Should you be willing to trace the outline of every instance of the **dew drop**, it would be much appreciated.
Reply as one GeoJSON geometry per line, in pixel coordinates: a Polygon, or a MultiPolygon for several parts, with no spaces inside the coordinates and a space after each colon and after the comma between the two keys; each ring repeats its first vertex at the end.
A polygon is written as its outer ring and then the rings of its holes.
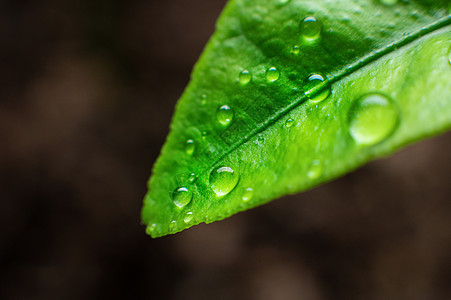
{"type": "Polygon", "coordinates": [[[320,161],[318,160],[314,160],[310,165],[307,174],[308,178],[313,180],[319,178],[322,174],[322,165],[320,161]]]}
{"type": "Polygon", "coordinates": [[[236,186],[239,180],[239,175],[234,170],[229,167],[217,167],[211,172],[210,177],[210,181],[209,179],[211,189],[213,190],[218,197],[224,196],[230,193],[236,186]]]}
{"type": "Polygon", "coordinates": [[[193,181],[197,178],[196,177],[195,173],[191,173],[188,178],[188,180],[191,182],[195,182],[193,181]]]}
{"type": "Polygon", "coordinates": [[[242,196],[242,200],[245,202],[247,202],[251,200],[253,196],[253,194],[254,192],[252,188],[248,188],[246,189],[245,189],[242,196]]]}
{"type": "Polygon", "coordinates": [[[185,223],[189,223],[193,220],[194,214],[193,216],[193,212],[187,212],[184,217],[184,221],[185,223]]]}
{"type": "Polygon", "coordinates": [[[294,55],[299,55],[300,51],[300,47],[298,45],[294,45],[291,50],[291,53],[294,55]]]}
{"type": "Polygon", "coordinates": [[[265,137],[262,136],[258,137],[258,142],[259,144],[263,144],[265,139],[263,138],[265,137]]]}
{"type": "Polygon", "coordinates": [[[325,80],[323,76],[319,74],[312,74],[308,79],[304,87],[304,90],[307,91],[306,94],[312,102],[317,103],[322,101],[327,98],[330,94],[330,86],[325,87],[324,89],[324,85],[326,85],[325,80]],[[316,93],[319,89],[323,89],[320,93],[316,93]]]}
{"type": "Polygon", "coordinates": [[[292,120],[291,118],[287,120],[285,124],[285,127],[289,128],[293,126],[294,124],[294,120],[292,120]]]}
{"type": "Polygon", "coordinates": [[[280,75],[279,71],[274,67],[270,67],[272,68],[267,69],[266,74],[266,78],[268,82],[273,82],[279,79],[280,75]]]}
{"type": "Polygon", "coordinates": [[[240,72],[239,77],[239,81],[241,85],[246,85],[252,80],[252,76],[250,72],[248,70],[244,70],[240,72]]]}
{"type": "Polygon", "coordinates": [[[185,206],[191,201],[192,197],[193,196],[191,191],[187,190],[189,189],[185,187],[180,187],[176,189],[175,189],[172,195],[173,202],[177,207],[181,208],[185,206]]]}
{"type": "Polygon", "coordinates": [[[151,223],[153,224],[149,224],[146,228],[146,233],[149,235],[153,236],[155,233],[158,227],[159,226],[155,223],[151,223]]]}
{"type": "Polygon", "coordinates": [[[177,223],[174,219],[169,225],[169,232],[175,232],[177,225],[177,223]]]}
{"type": "Polygon", "coordinates": [[[321,35],[322,25],[320,21],[318,20],[313,16],[307,16],[302,22],[300,28],[301,26],[301,32],[303,39],[309,42],[313,42],[319,39],[321,35]]]}
{"type": "Polygon", "coordinates": [[[228,126],[231,122],[233,118],[234,114],[232,109],[228,106],[226,105],[222,105],[224,106],[219,107],[216,114],[218,122],[223,126],[228,126]]]}
{"type": "Polygon", "coordinates": [[[396,4],[397,4],[398,0],[380,0],[380,2],[384,5],[388,6],[392,6],[396,4]]]}
{"type": "Polygon", "coordinates": [[[399,119],[399,115],[397,107],[392,102],[389,98],[381,94],[375,93],[371,93],[359,98],[353,105],[350,111],[349,122],[350,134],[357,143],[361,145],[373,145],[379,143],[391,135],[397,125],[399,119]]]}
{"type": "Polygon", "coordinates": [[[193,155],[193,154],[195,150],[195,144],[194,140],[190,139],[186,141],[185,146],[185,151],[187,155],[193,155]]]}

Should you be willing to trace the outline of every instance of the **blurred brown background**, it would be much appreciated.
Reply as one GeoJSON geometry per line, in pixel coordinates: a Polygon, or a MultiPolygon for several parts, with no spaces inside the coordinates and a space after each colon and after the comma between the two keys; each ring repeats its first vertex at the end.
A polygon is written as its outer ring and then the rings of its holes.
{"type": "Polygon", "coordinates": [[[306,193],[286,198],[208,226],[201,225],[177,235],[154,240],[146,236],[139,222],[141,204],[151,168],[165,139],[174,105],[188,82],[191,69],[212,32],[225,0],[103,0],[66,1],[48,0],[32,1],[0,0],[0,299],[7,299],[289,299],[451,299],[451,137],[449,133],[413,146],[387,159],[375,162],[345,177],[306,193]]]}

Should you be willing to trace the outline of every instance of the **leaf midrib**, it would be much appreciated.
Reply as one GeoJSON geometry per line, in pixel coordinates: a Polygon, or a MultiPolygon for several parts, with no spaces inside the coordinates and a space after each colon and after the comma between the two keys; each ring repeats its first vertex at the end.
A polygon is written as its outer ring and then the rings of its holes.
{"type": "Polygon", "coordinates": [[[312,90],[305,91],[303,95],[298,98],[287,106],[282,108],[272,115],[264,122],[231,146],[211,164],[209,166],[203,173],[210,170],[231,153],[260,133],[264,131],[293,110],[305,102],[308,98],[305,94],[310,94],[313,96],[322,92],[333,84],[354,73],[375,61],[410,44],[426,35],[430,34],[443,28],[451,24],[451,15],[439,19],[439,20],[408,35],[395,42],[377,50],[373,51],[357,62],[350,65],[343,70],[338,71],[326,78],[321,88],[312,90]]]}

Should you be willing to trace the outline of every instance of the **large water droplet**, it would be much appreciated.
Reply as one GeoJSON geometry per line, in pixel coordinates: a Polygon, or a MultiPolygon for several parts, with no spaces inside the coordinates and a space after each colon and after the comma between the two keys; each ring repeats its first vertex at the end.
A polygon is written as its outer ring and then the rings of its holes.
{"type": "Polygon", "coordinates": [[[321,35],[322,25],[320,21],[318,20],[313,16],[307,16],[302,22],[300,28],[301,26],[301,32],[303,39],[309,42],[311,42],[315,41],[319,39],[321,35]]]}
{"type": "Polygon", "coordinates": [[[388,137],[394,130],[397,125],[399,118],[398,108],[392,102],[389,98],[381,94],[375,93],[371,93],[359,98],[353,105],[350,111],[349,122],[350,134],[359,145],[371,145],[379,143],[388,137]]]}
{"type": "Polygon", "coordinates": [[[176,189],[175,189],[172,195],[173,202],[176,206],[181,208],[185,206],[191,201],[192,197],[193,196],[191,191],[187,190],[189,189],[185,187],[180,187],[176,189]]]}
{"type": "Polygon", "coordinates": [[[243,192],[242,199],[245,203],[246,202],[250,201],[252,199],[253,195],[254,192],[252,188],[248,188],[243,192]]]}
{"type": "Polygon", "coordinates": [[[195,150],[195,144],[194,140],[190,139],[186,141],[185,146],[185,151],[187,155],[193,155],[193,154],[195,150]]]}
{"type": "Polygon", "coordinates": [[[239,80],[240,84],[245,85],[246,85],[252,80],[252,76],[250,72],[246,70],[243,70],[239,75],[239,80]]]}
{"type": "Polygon", "coordinates": [[[307,174],[308,178],[313,180],[319,178],[322,174],[322,165],[320,161],[318,160],[314,160],[310,165],[307,174]]]}
{"type": "Polygon", "coordinates": [[[397,0],[380,0],[380,1],[383,5],[390,6],[394,5],[399,1],[397,0]]]}
{"type": "Polygon", "coordinates": [[[187,212],[184,217],[184,222],[188,224],[189,223],[193,220],[194,214],[193,216],[193,212],[187,212]]]}
{"type": "Polygon", "coordinates": [[[216,114],[218,122],[223,126],[228,126],[231,122],[233,118],[234,114],[232,109],[228,106],[226,105],[222,105],[224,106],[219,107],[216,114]]]}
{"type": "Polygon", "coordinates": [[[229,167],[217,167],[211,172],[210,177],[210,186],[217,196],[224,196],[230,193],[236,186],[239,180],[239,176],[234,170],[229,167]]]}
{"type": "Polygon", "coordinates": [[[306,94],[312,102],[317,103],[322,101],[327,98],[330,94],[330,86],[325,83],[325,80],[323,76],[319,74],[312,74],[308,79],[304,87],[306,94]],[[322,91],[318,93],[318,92],[321,88],[323,90],[322,91]]]}
{"type": "Polygon", "coordinates": [[[279,71],[274,67],[270,67],[272,68],[268,68],[266,72],[266,77],[267,81],[272,82],[273,82],[279,79],[280,75],[279,71]]]}

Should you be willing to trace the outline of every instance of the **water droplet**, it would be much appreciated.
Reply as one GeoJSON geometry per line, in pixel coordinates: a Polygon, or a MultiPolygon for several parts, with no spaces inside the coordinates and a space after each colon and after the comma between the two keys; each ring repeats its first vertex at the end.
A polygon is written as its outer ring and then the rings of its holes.
{"type": "Polygon", "coordinates": [[[450,47],[448,54],[448,60],[451,65],[451,49],[450,47]]]}
{"type": "Polygon", "coordinates": [[[245,189],[242,196],[242,200],[246,202],[251,200],[253,196],[253,194],[254,192],[252,188],[249,188],[245,189]]]}
{"type": "Polygon", "coordinates": [[[287,120],[285,124],[285,127],[289,128],[293,126],[294,124],[294,122],[291,118],[287,120]]]}
{"type": "Polygon", "coordinates": [[[206,140],[208,133],[205,131],[204,131],[200,134],[202,135],[202,139],[205,140],[206,140]]]}
{"type": "Polygon", "coordinates": [[[234,170],[229,167],[217,167],[211,172],[210,177],[210,184],[211,188],[215,193],[218,197],[224,196],[230,193],[236,186],[239,180],[239,176],[234,170]]]}
{"type": "Polygon", "coordinates": [[[399,1],[397,0],[380,0],[380,1],[383,5],[390,6],[394,5],[399,1]]]}
{"type": "Polygon", "coordinates": [[[317,103],[322,101],[327,98],[330,94],[330,86],[327,85],[323,76],[319,74],[314,74],[309,77],[307,82],[304,87],[304,90],[307,91],[306,94],[312,102],[317,103]],[[322,91],[318,93],[317,92],[322,89],[322,91]]]}
{"type": "Polygon", "coordinates": [[[187,190],[189,189],[185,187],[180,187],[176,189],[175,189],[172,195],[173,202],[176,206],[181,208],[185,206],[191,201],[192,197],[193,196],[191,191],[187,190]]]}
{"type": "Polygon", "coordinates": [[[239,80],[240,84],[245,85],[246,85],[252,80],[252,76],[250,72],[246,70],[243,70],[239,75],[239,80]]]}
{"type": "Polygon", "coordinates": [[[207,95],[203,94],[201,97],[201,105],[206,105],[207,101],[207,95]]]}
{"type": "Polygon", "coordinates": [[[398,122],[399,116],[397,107],[392,102],[389,98],[381,94],[376,93],[372,93],[363,96],[356,101],[351,108],[349,118],[350,134],[359,145],[374,145],[386,139],[394,130],[398,122]]]}
{"type": "Polygon", "coordinates": [[[279,79],[280,75],[279,71],[274,67],[270,67],[272,68],[267,69],[266,74],[266,78],[268,82],[273,82],[279,79]]]}
{"type": "Polygon", "coordinates": [[[195,150],[195,144],[194,140],[190,139],[186,141],[185,146],[185,151],[187,155],[193,155],[193,154],[195,150]]]}
{"type": "Polygon", "coordinates": [[[187,212],[184,217],[184,221],[185,223],[189,223],[193,220],[194,214],[193,216],[193,212],[187,212]]]}
{"type": "Polygon", "coordinates": [[[196,177],[195,173],[191,173],[188,178],[188,180],[191,182],[195,182],[193,181],[197,178],[196,177]]]}
{"type": "Polygon", "coordinates": [[[301,26],[301,32],[303,39],[309,42],[311,42],[315,41],[319,39],[321,35],[322,25],[320,21],[318,20],[313,16],[307,16],[302,22],[300,28],[301,26]]]}
{"type": "Polygon", "coordinates": [[[177,225],[177,223],[174,219],[169,225],[169,232],[173,233],[174,232],[175,232],[177,225]]]}
{"type": "Polygon", "coordinates": [[[155,233],[158,227],[159,226],[155,223],[151,223],[153,224],[149,224],[146,228],[146,233],[149,235],[153,236],[155,233]]]}
{"type": "Polygon", "coordinates": [[[222,105],[224,106],[219,107],[216,114],[218,122],[223,126],[228,126],[231,122],[233,118],[234,114],[230,107],[226,105],[222,105]]]}
{"type": "Polygon", "coordinates": [[[308,178],[313,180],[319,178],[322,174],[322,165],[320,161],[318,160],[314,160],[310,165],[307,174],[308,178]]]}
{"type": "Polygon", "coordinates": [[[296,45],[292,47],[291,52],[293,55],[298,55],[300,52],[300,47],[297,45],[296,45]]]}
{"type": "Polygon", "coordinates": [[[258,138],[258,142],[259,144],[263,144],[265,139],[264,138],[263,136],[259,136],[258,138]]]}

